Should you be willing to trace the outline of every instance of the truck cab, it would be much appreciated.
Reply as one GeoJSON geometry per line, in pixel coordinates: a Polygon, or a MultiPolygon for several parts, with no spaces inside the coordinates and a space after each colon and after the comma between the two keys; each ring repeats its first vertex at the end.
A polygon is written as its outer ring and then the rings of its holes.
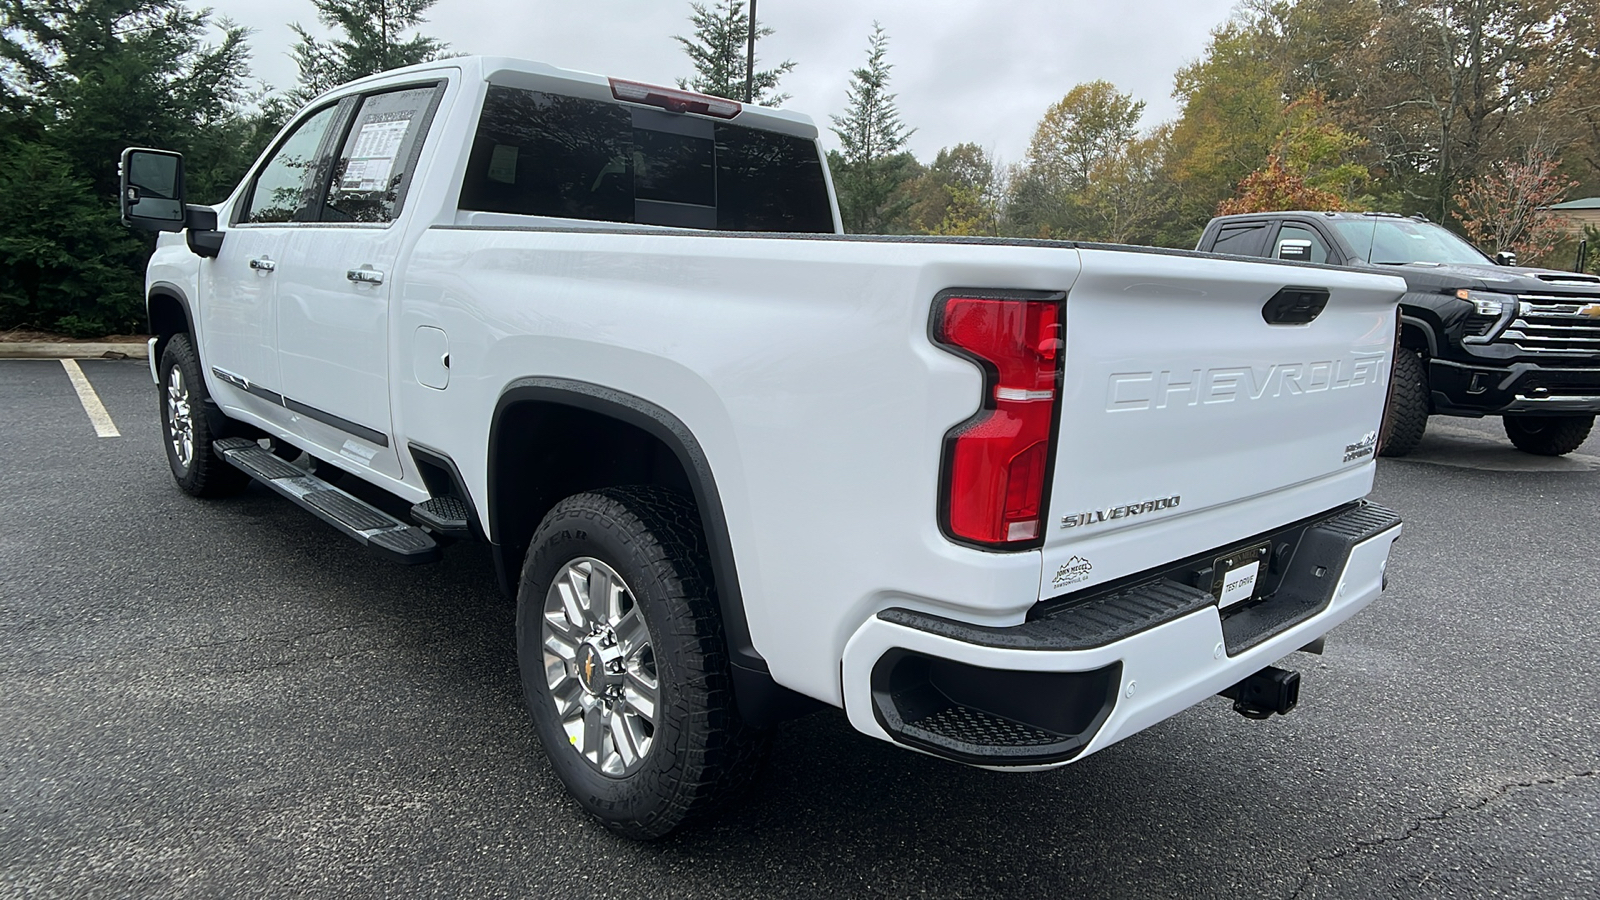
{"type": "Polygon", "coordinates": [[[1377,213],[1289,211],[1225,216],[1210,220],[1196,248],[1231,255],[1380,270],[1402,276],[1408,288],[1401,302],[1401,331],[1388,412],[1383,455],[1400,456],[1413,450],[1422,439],[1428,415],[1502,416],[1508,436],[1519,449],[1540,455],[1562,455],[1576,449],[1587,438],[1600,405],[1600,276],[1516,266],[1514,255],[1503,253],[1493,258],[1441,226],[1421,218],[1377,213]]]}

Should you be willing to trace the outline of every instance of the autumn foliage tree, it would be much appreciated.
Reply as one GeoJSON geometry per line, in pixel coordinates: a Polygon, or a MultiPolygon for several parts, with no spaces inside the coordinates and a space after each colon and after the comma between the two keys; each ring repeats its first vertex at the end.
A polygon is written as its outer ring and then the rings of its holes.
{"type": "Polygon", "coordinates": [[[914,201],[907,215],[912,229],[921,233],[965,236],[998,234],[1001,188],[995,167],[987,153],[976,144],[965,143],[940,150],[932,164],[919,177],[909,191],[914,201]]]}
{"type": "Polygon", "coordinates": [[[1567,191],[1578,184],[1559,175],[1559,162],[1536,151],[1520,161],[1505,162],[1466,183],[1465,189],[1453,199],[1459,210],[1457,217],[1468,237],[1478,246],[1491,252],[1509,251],[1526,261],[1540,260],[1549,255],[1565,235],[1548,207],[1563,200],[1567,191]]]}
{"type": "Polygon", "coordinates": [[[1289,170],[1278,154],[1273,154],[1266,165],[1241,181],[1236,196],[1222,201],[1217,208],[1217,215],[1227,215],[1286,210],[1307,210],[1324,211],[1345,209],[1342,200],[1334,193],[1308,184],[1305,177],[1289,170]]]}
{"type": "Polygon", "coordinates": [[[1023,164],[1018,168],[1009,190],[1009,215],[1013,228],[1026,236],[1104,239],[1096,188],[1114,178],[1138,140],[1138,123],[1146,105],[1104,80],[1078,84],[1045,112],[1030,142],[1023,164]]]}
{"type": "Polygon", "coordinates": [[[1298,209],[1323,211],[1372,206],[1370,197],[1359,195],[1371,179],[1367,166],[1352,159],[1350,155],[1368,142],[1340,127],[1330,118],[1324,97],[1315,90],[1286,106],[1280,115],[1286,123],[1264,165],[1240,181],[1234,196],[1218,204],[1218,215],[1298,209]]]}

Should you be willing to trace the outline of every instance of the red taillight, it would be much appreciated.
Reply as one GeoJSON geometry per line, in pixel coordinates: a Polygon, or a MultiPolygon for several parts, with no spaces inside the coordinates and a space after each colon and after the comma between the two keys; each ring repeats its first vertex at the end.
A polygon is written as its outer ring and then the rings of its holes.
{"type": "Polygon", "coordinates": [[[1037,299],[948,296],[936,310],[934,334],[937,341],[983,365],[986,375],[983,409],[947,435],[942,505],[946,530],[956,538],[993,546],[1035,545],[1043,532],[1044,505],[1061,367],[1061,295],[1037,299]]]}
{"type": "Polygon", "coordinates": [[[731,120],[741,111],[742,105],[738,102],[722,98],[681,90],[612,78],[608,80],[615,99],[651,105],[674,112],[685,112],[711,116],[731,120]]]}

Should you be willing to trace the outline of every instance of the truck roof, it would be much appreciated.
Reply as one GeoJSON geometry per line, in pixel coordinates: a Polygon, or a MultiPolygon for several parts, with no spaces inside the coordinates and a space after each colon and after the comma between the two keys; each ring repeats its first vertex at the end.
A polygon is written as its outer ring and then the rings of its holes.
{"type": "Polygon", "coordinates": [[[1409,216],[1396,213],[1382,212],[1331,211],[1309,210],[1284,210],[1234,214],[1214,217],[1211,222],[1294,216],[1319,217],[1335,219],[1391,218],[1418,221],[1432,221],[1419,214],[1409,216]]]}
{"type": "MultiPolygon", "coordinates": [[[[612,77],[583,71],[567,69],[532,60],[477,55],[447,58],[387,71],[353,81],[327,92],[342,91],[352,87],[368,87],[411,78],[419,74],[457,70],[468,81],[482,81],[502,85],[548,91],[611,102],[618,102],[612,91],[612,77]]],[[[813,140],[820,134],[811,117],[794,111],[736,101],[740,108],[734,119],[738,124],[786,133],[813,140]]],[[[616,76],[615,81],[632,80],[616,76]]],[[[681,90],[663,84],[667,90],[681,90]]]]}

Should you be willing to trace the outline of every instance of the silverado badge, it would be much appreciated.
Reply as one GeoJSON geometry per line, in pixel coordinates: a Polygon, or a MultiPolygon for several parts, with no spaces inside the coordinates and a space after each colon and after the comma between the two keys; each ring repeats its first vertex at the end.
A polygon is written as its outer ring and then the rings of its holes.
{"type": "Polygon", "coordinates": [[[1182,500],[1180,494],[1162,498],[1063,516],[1061,522],[1061,528],[1073,528],[1097,524],[1107,521],[1178,508],[1182,500]]]}

